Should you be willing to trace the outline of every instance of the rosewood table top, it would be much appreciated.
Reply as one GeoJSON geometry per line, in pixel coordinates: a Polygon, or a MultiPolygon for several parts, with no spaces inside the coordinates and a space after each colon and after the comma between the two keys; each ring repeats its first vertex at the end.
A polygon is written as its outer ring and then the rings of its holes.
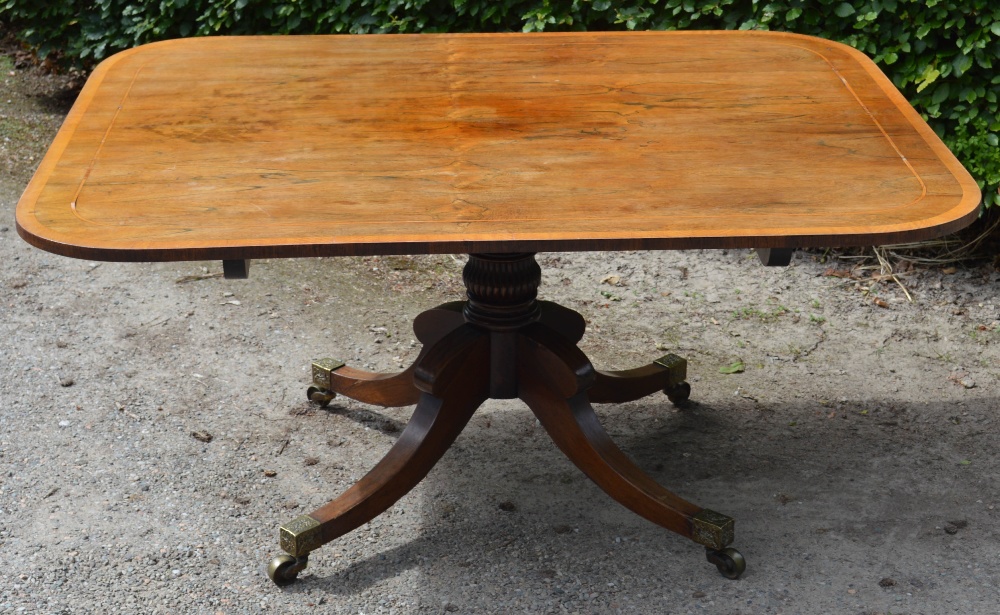
{"type": "Polygon", "coordinates": [[[41,248],[71,257],[121,261],[226,259],[402,253],[515,252],[562,250],[841,246],[919,240],[956,230],[973,220],[981,197],[976,183],[873,63],[858,51],[824,39],[769,32],[553,33],[549,34],[457,34],[207,38],[170,41],[143,46],[112,56],[95,70],[18,205],[17,222],[21,237],[41,248]]]}

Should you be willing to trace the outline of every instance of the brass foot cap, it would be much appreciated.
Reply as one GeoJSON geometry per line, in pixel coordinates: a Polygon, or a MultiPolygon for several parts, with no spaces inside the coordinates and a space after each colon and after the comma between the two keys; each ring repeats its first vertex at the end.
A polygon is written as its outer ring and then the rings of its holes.
{"type": "Polygon", "coordinates": [[[313,381],[317,386],[325,389],[329,389],[331,385],[330,377],[332,372],[340,368],[345,366],[345,363],[336,359],[328,358],[314,360],[312,363],[312,377],[313,381]]]}
{"type": "Polygon", "coordinates": [[[719,550],[732,543],[734,539],[734,519],[708,509],[703,509],[692,517],[692,523],[693,531],[692,540],[709,548],[719,550]]]}
{"type": "Polygon", "coordinates": [[[301,557],[322,545],[319,530],[321,526],[320,522],[308,515],[303,515],[280,527],[280,545],[283,550],[296,557],[301,557]]]}
{"type": "Polygon", "coordinates": [[[687,363],[685,359],[674,354],[668,354],[652,362],[655,364],[669,370],[668,382],[665,388],[668,389],[677,386],[686,380],[686,373],[687,363]]]}

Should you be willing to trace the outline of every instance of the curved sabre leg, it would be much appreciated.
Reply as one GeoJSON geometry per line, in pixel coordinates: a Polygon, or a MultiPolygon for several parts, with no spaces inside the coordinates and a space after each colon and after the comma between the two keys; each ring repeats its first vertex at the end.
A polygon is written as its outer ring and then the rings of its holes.
{"type": "Polygon", "coordinates": [[[421,393],[414,385],[414,368],[426,354],[429,348],[465,322],[461,312],[461,302],[452,302],[426,311],[417,316],[413,325],[416,336],[423,346],[416,360],[405,370],[395,373],[379,373],[353,368],[335,360],[321,359],[313,363],[313,381],[316,387],[311,387],[308,392],[309,398],[325,406],[338,394],[365,403],[387,407],[397,407],[417,404],[421,393]]]}
{"type": "Polygon", "coordinates": [[[488,334],[460,329],[430,352],[427,360],[420,366],[425,378],[424,386],[435,393],[423,392],[408,425],[383,459],[359,481],[337,498],[307,515],[301,516],[280,528],[281,547],[292,556],[279,557],[272,565],[272,579],[279,584],[290,583],[303,567],[310,552],[371,520],[394,504],[422,480],[452,444],[481,403],[487,399],[489,387],[488,334]],[[280,562],[291,563],[282,568],[280,562]]]}
{"type": "Polygon", "coordinates": [[[587,397],[586,389],[593,380],[593,368],[580,350],[561,337],[539,328],[526,328],[522,334],[519,349],[519,397],[529,406],[558,447],[593,481],[614,499],[634,512],[657,524],[714,550],[721,550],[733,540],[733,520],[690,503],[660,485],[635,465],[613,442],[601,425],[587,397]]]}
{"type": "Polygon", "coordinates": [[[676,355],[668,354],[648,365],[629,370],[615,371],[596,371],[595,385],[588,391],[588,397],[592,403],[619,403],[631,401],[662,391],[676,405],[680,405],[687,401],[690,394],[690,386],[686,381],[686,361],[676,355]]]}

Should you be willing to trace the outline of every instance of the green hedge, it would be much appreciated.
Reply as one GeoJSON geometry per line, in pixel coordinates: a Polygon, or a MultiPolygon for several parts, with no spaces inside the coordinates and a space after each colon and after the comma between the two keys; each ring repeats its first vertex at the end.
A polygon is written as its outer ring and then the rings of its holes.
{"type": "Polygon", "coordinates": [[[1000,0],[788,0],[769,2],[754,0],[661,0],[634,1],[588,0],[109,0],[0,0],[0,19],[42,57],[54,54],[63,62],[86,67],[118,50],[165,38],[219,34],[285,33],[368,33],[372,32],[660,29],[774,29],[814,35],[847,43],[871,55],[980,182],[987,206],[997,203],[1000,183],[1000,104],[1000,0]]]}

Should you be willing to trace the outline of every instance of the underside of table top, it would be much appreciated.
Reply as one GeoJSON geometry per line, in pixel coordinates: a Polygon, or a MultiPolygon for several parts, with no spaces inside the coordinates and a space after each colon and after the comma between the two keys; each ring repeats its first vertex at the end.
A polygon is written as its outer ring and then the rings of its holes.
{"type": "Polygon", "coordinates": [[[221,259],[371,254],[824,246],[863,245],[925,239],[956,230],[974,220],[981,195],[973,179],[868,58],[844,45],[805,36],[760,32],[617,33],[312,36],[183,39],[144,46],[110,57],[95,70],[17,207],[18,230],[27,241],[46,250],[79,258],[131,261],[221,259]]]}

